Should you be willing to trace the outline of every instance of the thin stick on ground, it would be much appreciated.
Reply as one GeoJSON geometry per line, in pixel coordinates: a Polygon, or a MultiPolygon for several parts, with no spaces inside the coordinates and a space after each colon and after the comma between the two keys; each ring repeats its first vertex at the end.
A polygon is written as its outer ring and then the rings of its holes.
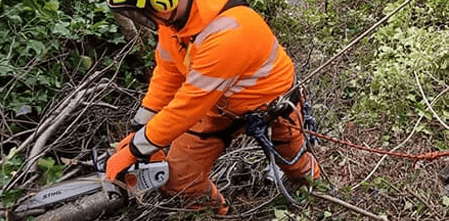
{"type": "Polygon", "coordinates": [[[315,192],[311,192],[310,195],[338,204],[354,211],[361,214],[376,220],[380,220],[384,221],[389,220],[385,217],[381,217],[374,214],[368,211],[367,211],[355,206],[336,198],[326,195],[315,192]]]}
{"type": "Polygon", "coordinates": [[[419,79],[415,71],[414,74],[414,75],[419,89],[421,93],[422,97],[426,104],[428,108],[433,114],[436,119],[447,129],[449,129],[449,126],[446,124],[444,122],[439,116],[433,109],[432,106],[427,99],[425,94],[419,81],[419,79]]]}

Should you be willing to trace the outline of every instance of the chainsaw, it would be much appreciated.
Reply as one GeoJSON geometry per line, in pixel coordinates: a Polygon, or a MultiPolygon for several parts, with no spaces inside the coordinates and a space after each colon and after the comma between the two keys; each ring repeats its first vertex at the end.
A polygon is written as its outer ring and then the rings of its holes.
{"type": "Polygon", "coordinates": [[[102,213],[123,208],[128,200],[139,194],[151,192],[158,189],[168,181],[169,174],[167,162],[140,162],[135,164],[128,169],[125,174],[123,180],[126,187],[113,183],[105,178],[105,165],[106,159],[101,160],[97,160],[97,155],[94,150],[93,159],[95,172],[86,176],[59,183],[46,188],[40,191],[33,196],[22,203],[13,211],[14,216],[19,219],[27,216],[45,213],[37,217],[36,220],[89,220],[94,219],[102,213]],[[77,200],[84,200],[71,208],[65,208],[58,211],[53,209],[65,205],[77,200]]]}
{"type": "MultiPolygon", "coordinates": [[[[23,220],[28,216],[38,216],[33,220],[40,221],[67,221],[74,220],[78,221],[87,220],[95,220],[102,214],[116,211],[125,207],[128,201],[138,195],[151,193],[167,183],[169,176],[168,163],[164,161],[160,162],[140,162],[130,167],[126,172],[122,179],[125,186],[116,184],[106,179],[104,170],[106,159],[99,161],[93,160],[95,172],[86,176],[77,178],[59,183],[43,189],[27,200],[19,205],[13,212],[14,215],[13,220],[23,220]]],[[[263,170],[267,172],[266,179],[276,183],[276,176],[282,177],[283,173],[277,165],[270,164],[263,170]]],[[[93,159],[97,158],[95,153],[93,159]]]]}

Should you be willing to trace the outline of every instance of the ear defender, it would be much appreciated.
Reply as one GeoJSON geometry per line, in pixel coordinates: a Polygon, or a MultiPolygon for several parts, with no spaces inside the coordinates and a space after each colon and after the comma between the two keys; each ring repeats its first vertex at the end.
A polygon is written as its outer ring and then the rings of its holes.
{"type": "Polygon", "coordinates": [[[150,2],[153,8],[158,11],[161,12],[170,12],[174,10],[178,5],[178,0],[150,0],[150,2]]]}

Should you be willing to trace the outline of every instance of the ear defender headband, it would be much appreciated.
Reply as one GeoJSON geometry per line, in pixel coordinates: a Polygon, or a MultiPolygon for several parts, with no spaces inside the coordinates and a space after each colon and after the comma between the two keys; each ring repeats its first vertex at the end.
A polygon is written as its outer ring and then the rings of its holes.
{"type": "MultiPolygon", "coordinates": [[[[108,0],[108,4],[111,9],[117,9],[115,10],[126,9],[145,9],[147,2],[147,0],[112,0],[108,0]]],[[[158,12],[170,12],[174,10],[178,6],[179,2],[179,0],[148,0],[150,3],[152,9],[153,9],[158,12]]]]}

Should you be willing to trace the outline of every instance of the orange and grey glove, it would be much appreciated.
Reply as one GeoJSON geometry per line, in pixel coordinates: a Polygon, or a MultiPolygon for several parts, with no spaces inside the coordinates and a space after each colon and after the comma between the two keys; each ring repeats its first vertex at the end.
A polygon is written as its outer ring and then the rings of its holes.
{"type": "Polygon", "coordinates": [[[136,131],[140,129],[150,121],[156,113],[156,112],[142,106],[141,106],[135,115],[132,121],[131,122],[131,126],[132,126],[134,131],[136,131]]]}
{"type": "Polygon", "coordinates": [[[110,180],[115,181],[116,180],[118,175],[122,172],[129,168],[129,167],[138,161],[138,158],[131,153],[130,149],[128,144],[127,146],[118,151],[114,154],[107,160],[106,167],[106,178],[110,180]]]}
{"type": "Polygon", "coordinates": [[[116,149],[115,148],[116,153],[120,152],[123,149],[127,147],[134,136],[136,132],[134,131],[130,133],[118,143],[116,149]]]}
{"type": "Polygon", "coordinates": [[[123,139],[119,142],[116,148],[116,152],[118,152],[127,146],[131,140],[134,136],[136,131],[142,128],[145,124],[151,120],[156,113],[153,111],[146,108],[142,106],[139,109],[131,122],[131,126],[134,130],[123,139]]]}
{"type": "MultiPolygon", "coordinates": [[[[123,142],[123,147],[114,154],[107,160],[106,167],[106,178],[113,181],[116,180],[118,175],[126,170],[140,159],[146,162],[149,162],[152,155],[157,152],[163,148],[155,145],[147,138],[145,133],[146,127],[142,127],[141,129],[137,131],[127,144],[123,142]]],[[[124,139],[129,139],[128,137],[124,139]]]]}
{"type": "MultiPolygon", "coordinates": [[[[140,107],[131,123],[134,130],[126,137],[119,142],[116,148],[116,153],[111,156],[108,160],[106,164],[106,177],[111,180],[116,180],[118,175],[125,170],[138,161],[138,158],[144,158],[149,159],[150,154],[142,154],[136,146],[133,143],[134,138],[139,130],[144,128],[144,125],[151,120],[156,113],[144,107],[140,107]]],[[[143,134],[141,132],[138,136],[144,136],[144,129],[143,134]]],[[[137,145],[141,146],[141,144],[137,143],[137,145]]]]}

